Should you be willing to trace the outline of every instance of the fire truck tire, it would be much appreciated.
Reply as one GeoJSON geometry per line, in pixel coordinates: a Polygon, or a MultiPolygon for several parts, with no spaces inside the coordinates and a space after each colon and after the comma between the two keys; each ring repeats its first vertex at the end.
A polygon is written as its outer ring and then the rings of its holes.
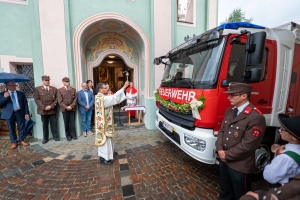
{"type": "Polygon", "coordinates": [[[261,144],[257,150],[255,152],[255,158],[256,172],[255,170],[254,175],[257,175],[262,173],[264,169],[265,166],[270,163],[271,157],[271,153],[270,149],[267,145],[263,144],[261,144]]]}

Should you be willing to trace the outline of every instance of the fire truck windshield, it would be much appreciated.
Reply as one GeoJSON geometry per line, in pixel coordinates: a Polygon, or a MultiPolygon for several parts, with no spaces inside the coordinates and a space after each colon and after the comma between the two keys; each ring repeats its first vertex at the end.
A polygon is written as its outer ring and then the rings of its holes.
{"type": "Polygon", "coordinates": [[[161,86],[177,87],[184,88],[200,88],[205,89],[211,88],[216,82],[218,77],[220,61],[223,48],[224,44],[224,38],[220,37],[218,39],[206,42],[200,43],[195,46],[183,50],[177,53],[170,61],[171,62],[166,65],[163,77],[161,86]]]}

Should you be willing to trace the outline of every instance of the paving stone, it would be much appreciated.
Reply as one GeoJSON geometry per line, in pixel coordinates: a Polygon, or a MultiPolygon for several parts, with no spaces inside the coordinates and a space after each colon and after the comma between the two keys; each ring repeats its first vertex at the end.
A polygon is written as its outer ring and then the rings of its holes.
{"type": "Polygon", "coordinates": [[[120,171],[129,170],[129,165],[127,164],[120,164],[120,171]]]}
{"type": "MultiPolygon", "coordinates": [[[[109,166],[99,164],[97,148],[94,144],[94,137],[81,137],[77,140],[68,141],[62,140],[58,142],[50,141],[46,145],[41,145],[41,140],[37,140],[38,144],[34,144],[29,147],[21,147],[14,150],[9,150],[10,144],[9,140],[0,140],[0,199],[106,199],[141,199],[145,200],[158,199],[218,199],[219,189],[219,170],[217,165],[209,165],[196,161],[166,139],[164,135],[155,130],[147,130],[143,127],[118,130],[114,139],[115,151],[119,154],[114,156],[114,164],[109,166]],[[58,155],[53,158],[46,155],[58,155]]],[[[253,190],[261,189],[268,190],[268,184],[263,180],[253,182],[253,190]]]]}
{"type": "Polygon", "coordinates": [[[125,197],[135,195],[132,183],[131,185],[122,186],[123,196],[125,197]]]}
{"type": "Polygon", "coordinates": [[[21,171],[18,169],[14,169],[8,172],[3,174],[5,177],[11,176],[15,174],[17,174],[21,171]]]}
{"type": "Polygon", "coordinates": [[[120,171],[120,176],[123,177],[130,176],[130,171],[128,170],[122,170],[124,171],[120,171]]]}
{"type": "Polygon", "coordinates": [[[126,158],[126,154],[121,154],[123,155],[118,155],[118,158],[121,159],[126,158]]]}
{"type": "Polygon", "coordinates": [[[45,163],[45,161],[43,160],[39,160],[34,162],[31,164],[34,166],[40,165],[45,163]]]}

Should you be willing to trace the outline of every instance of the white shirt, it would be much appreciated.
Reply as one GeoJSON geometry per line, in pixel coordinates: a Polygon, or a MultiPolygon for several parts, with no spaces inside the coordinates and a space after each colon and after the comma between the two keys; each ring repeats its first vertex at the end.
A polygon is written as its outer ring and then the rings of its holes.
{"type": "MultiPolygon", "coordinates": [[[[272,184],[277,183],[284,184],[288,182],[290,177],[291,178],[300,173],[300,167],[296,161],[288,155],[281,153],[274,158],[271,163],[267,165],[264,169],[263,175],[265,180],[272,184]]],[[[298,144],[286,144],[285,149],[283,152],[288,151],[292,151],[300,155],[300,145],[298,144]]]]}
{"type": "Polygon", "coordinates": [[[11,100],[13,101],[12,97],[11,96],[12,96],[12,92],[14,92],[14,95],[18,109],[20,109],[20,104],[19,106],[18,100],[17,91],[12,91],[8,90],[9,94],[10,93],[11,100]]]}
{"type": "Polygon", "coordinates": [[[242,111],[243,113],[243,111],[246,107],[247,106],[249,105],[249,101],[246,102],[246,103],[238,107],[236,107],[238,110],[237,115],[239,115],[242,111]]]}
{"type": "Polygon", "coordinates": [[[45,89],[49,91],[49,86],[47,86],[43,85],[45,89]]]}

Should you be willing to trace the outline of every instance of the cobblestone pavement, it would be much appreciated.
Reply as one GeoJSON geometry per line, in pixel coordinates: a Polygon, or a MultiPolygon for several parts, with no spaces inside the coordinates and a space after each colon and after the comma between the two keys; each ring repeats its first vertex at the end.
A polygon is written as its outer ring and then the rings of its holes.
{"type": "MultiPolygon", "coordinates": [[[[196,161],[170,142],[157,130],[151,131],[140,125],[139,127],[124,127],[116,132],[116,137],[114,138],[116,155],[112,166],[100,165],[97,155],[97,148],[93,145],[94,141],[93,136],[84,137],[68,142],[64,139],[58,142],[51,140],[43,146],[40,140],[30,139],[30,147],[19,147],[14,150],[8,150],[11,144],[9,140],[0,140],[0,199],[106,199],[126,199],[130,200],[137,199],[218,199],[219,187],[218,165],[209,165],[196,161]]],[[[253,183],[253,189],[267,189],[268,187],[265,181],[261,180],[253,183]]]]}

